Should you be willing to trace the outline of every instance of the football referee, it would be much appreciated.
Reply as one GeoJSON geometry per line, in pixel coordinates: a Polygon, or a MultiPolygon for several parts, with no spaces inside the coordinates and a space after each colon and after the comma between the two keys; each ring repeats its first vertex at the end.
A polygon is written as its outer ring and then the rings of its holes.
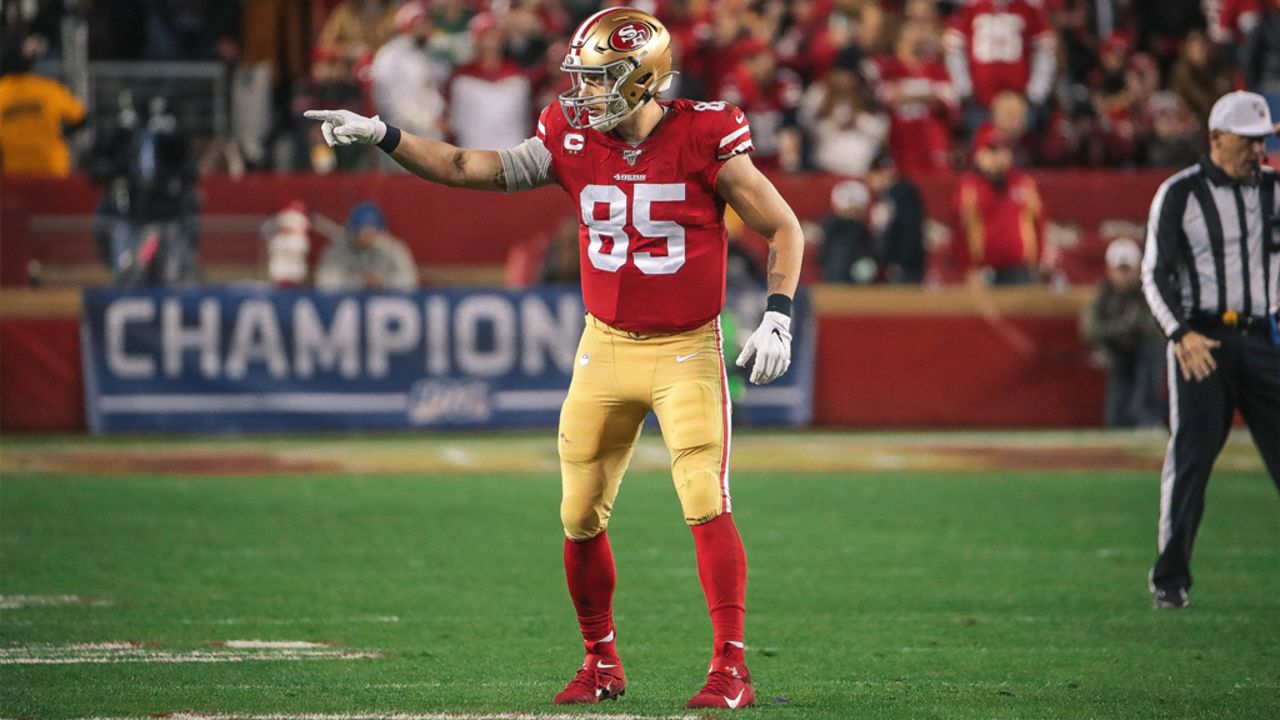
{"type": "Polygon", "coordinates": [[[1211,109],[1209,121],[1210,155],[1165,181],[1155,195],[1150,212],[1142,272],[1143,290],[1153,313],[1167,335],[1171,433],[1161,477],[1157,559],[1148,578],[1155,608],[1186,608],[1191,585],[1190,558],[1195,537],[1204,509],[1205,491],[1212,467],[1229,433],[1236,409],[1240,410],[1273,481],[1280,487],[1280,332],[1276,327],[1277,297],[1280,293],[1280,232],[1277,208],[1280,180],[1274,170],[1262,167],[1264,142],[1276,129],[1263,96],[1237,91],[1221,97],[1211,109]]]}

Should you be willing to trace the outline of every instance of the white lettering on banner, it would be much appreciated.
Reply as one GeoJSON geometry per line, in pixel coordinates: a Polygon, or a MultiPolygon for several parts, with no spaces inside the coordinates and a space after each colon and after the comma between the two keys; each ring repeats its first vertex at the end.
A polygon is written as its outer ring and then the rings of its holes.
{"type": "Polygon", "coordinates": [[[566,374],[572,373],[580,325],[577,315],[578,303],[574,297],[562,296],[558,304],[559,323],[553,315],[550,308],[542,303],[522,303],[520,307],[523,345],[521,352],[521,362],[524,373],[528,375],[540,375],[546,370],[546,355],[550,355],[557,369],[566,374]]]}
{"type": "Polygon", "coordinates": [[[307,299],[298,300],[293,309],[294,370],[298,378],[310,378],[315,374],[317,367],[324,372],[332,372],[336,368],[344,379],[356,379],[360,371],[359,342],[359,313],[358,302],[351,297],[338,303],[328,333],[313,303],[307,299]]]}
{"type": "Polygon", "coordinates": [[[225,367],[225,376],[230,379],[242,379],[247,375],[249,364],[256,362],[264,363],[273,379],[286,378],[289,369],[280,329],[273,304],[264,300],[247,300],[241,304],[238,310],[225,367]]]}
{"type": "Polygon", "coordinates": [[[458,295],[381,295],[364,298],[349,296],[330,301],[302,294],[284,303],[271,297],[177,296],[158,298],[127,296],[110,301],[103,310],[103,359],[106,377],[122,380],[170,379],[243,380],[259,377],[272,380],[340,378],[344,380],[377,379],[391,376],[398,358],[413,377],[442,378],[453,376],[488,378],[516,374],[531,378],[550,372],[571,374],[583,312],[580,299],[572,294],[522,295],[477,292],[458,295]]]}
{"type": "Polygon", "coordinates": [[[162,306],[161,340],[163,347],[163,363],[165,375],[171,378],[180,376],[183,372],[183,355],[189,349],[199,349],[201,375],[206,378],[216,378],[220,371],[219,343],[220,337],[221,307],[215,298],[205,298],[199,303],[198,324],[192,329],[183,324],[183,306],[178,298],[167,298],[162,306]]]}
{"type": "Polygon", "coordinates": [[[367,351],[366,368],[369,375],[377,379],[389,375],[389,356],[414,350],[420,343],[421,325],[417,309],[410,299],[403,297],[373,297],[366,302],[366,314],[367,351]]]}
{"type": "Polygon", "coordinates": [[[516,366],[516,346],[515,341],[516,325],[515,316],[510,302],[505,297],[490,295],[475,295],[464,298],[455,309],[455,345],[459,367],[465,374],[486,377],[492,377],[508,373],[516,366]],[[493,346],[490,350],[481,349],[479,345],[480,327],[482,323],[491,323],[493,346]]]}
{"type": "Polygon", "coordinates": [[[145,355],[129,355],[126,347],[127,325],[133,322],[152,322],[155,316],[155,307],[152,300],[145,298],[128,298],[108,304],[104,317],[105,340],[105,358],[107,366],[113,375],[123,379],[149,378],[155,375],[155,364],[153,358],[145,355]]]}
{"type": "Polygon", "coordinates": [[[448,348],[449,325],[447,301],[443,297],[433,296],[424,305],[426,319],[427,347],[426,370],[428,375],[437,376],[443,376],[448,374],[450,370],[450,364],[448,348]]]}

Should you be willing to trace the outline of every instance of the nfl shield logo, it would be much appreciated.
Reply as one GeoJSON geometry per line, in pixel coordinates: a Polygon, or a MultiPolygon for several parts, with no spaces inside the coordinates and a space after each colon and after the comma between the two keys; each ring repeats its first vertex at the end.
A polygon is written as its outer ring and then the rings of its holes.
{"type": "Polygon", "coordinates": [[[623,158],[629,166],[635,166],[636,163],[642,151],[639,149],[627,149],[622,151],[623,158]]]}

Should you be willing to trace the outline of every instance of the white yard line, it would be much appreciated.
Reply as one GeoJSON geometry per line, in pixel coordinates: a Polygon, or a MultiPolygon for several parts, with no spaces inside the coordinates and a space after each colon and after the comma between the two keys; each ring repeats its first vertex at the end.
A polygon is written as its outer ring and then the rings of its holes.
{"type": "MultiPolygon", "coordinates": [[[[59,650],[78,651],[105,651],[134,650],[142,647],[141,643],[134,641],[112,641],[108,642],[88,643],[80,643],[61,646],[57,646],[59,650]]],[[[7,649],[0,649],[0,657],[5,653],[7,649]]]]}
{"type": "Polygon", "coordinates": [[[186,653],[149,653],[142,655],[93,655],[50,657],[19,656],[15,657],[0,657],[0,665],[66,665],[89,664],[210,664],[229,663],[328,660],[378,659],[382,654],[374,652],[277,653],[210,653],[197,651],[186,653]]]}
{"type": "Polygon", "coordinates": [[[120,641],[59,645],[37,644],[24,646],[0,647],[0,665],[57,665],[145,663],[165,664],[188,663],[235,663],[252,662],[374,659],[384,657],[384,653],[373,651],[336,649],[324,644],[306,641],[280,641],[241,640],[212,643],[214,650],[171,651],[134,641],[120,641]]]}
{"type": "Polygon", "coordinates": [[[151,652],[139,654],[89,654],[65,656],[19,656],[0,655],[0,665],[64,665],[87,664],[130,664],[236,663],[266,661],[352,660],[380,658],[383,654],[375,652],[346,652],[342,651],[245,653],[192,651],[185,653],[151,652]]]}
{"type": "Polygon", "coordinates": [[[112,602],[75,595],[0,595],[0,609],[5,610],[33,607],[77,606],[98,607],[106,607],[111,606],[112,602]]]}
{"type": "Polygon", "coordinates": [[[219,618],[204,619],[200,618],[180,619],[174,622],[186,625],[200,625],[204,624],[219,625],[278,625],[371,623],[376,624],[401,622],[401,618],[397,616],[359,616],[353,617],[319,618],[219,618]]]}
{"type": "Polygon", "coordinates": [[[255,640],[228,640],[210,643],[214,646],[235,649],[299,649],[322,648],[331,647],[330,643],[303,641],[277,641],[255,640]]]}
{"type": "MultiPolygon", "coordinates": [[[[197,626],[204,625],[228,626],[249,625],[274,626],[309,625],[385,624],[402,622],[399,616],[364,616],[362,617],[302,618],[189,618],[173,620],[176,624],[197,626]]],[[[133,626],[138,622],[134,618],[93,618],[76,621],[79,626],[133,626]]],[[[3,624],[13,626],[35,626],[61,624],[62,620],[52,619],[12,619],[6,617],[3,624]]]]}

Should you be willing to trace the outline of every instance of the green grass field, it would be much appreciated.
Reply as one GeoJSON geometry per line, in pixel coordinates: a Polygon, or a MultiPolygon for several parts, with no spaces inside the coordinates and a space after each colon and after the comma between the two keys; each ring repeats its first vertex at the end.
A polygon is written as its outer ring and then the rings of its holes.
{"type": "MultiPolygon", "coordinates": [[[[548,703],[581,660],[576,625],[563,583],[554,442],[540,435],[231,440],[5,438],[0,455],[0,718],[135,718],[183,712],[241,718],[325,714],[349,718],[402,713],[455,719],[563,712],[548,703]]],[[[1235,438],[1214,477],[1195,558],[1196,584],[1188,611],[1152,611],[1144,579],[1154,551],[1161,438],[1150,435],[870,435],[741,433],[735,439],[734,510],[749,556],[748,655],[760,702],[742,718],[1280,718],[1280,502],[1246,438],[1235,438]]],[[[610,534],[620,570],[616,613],[629,687],[622,701],[568,713],[684,716],[683,703],[700,685],[711,642],[692,551],[654,433],[649,433],[623,486],[610,534]]]]}

